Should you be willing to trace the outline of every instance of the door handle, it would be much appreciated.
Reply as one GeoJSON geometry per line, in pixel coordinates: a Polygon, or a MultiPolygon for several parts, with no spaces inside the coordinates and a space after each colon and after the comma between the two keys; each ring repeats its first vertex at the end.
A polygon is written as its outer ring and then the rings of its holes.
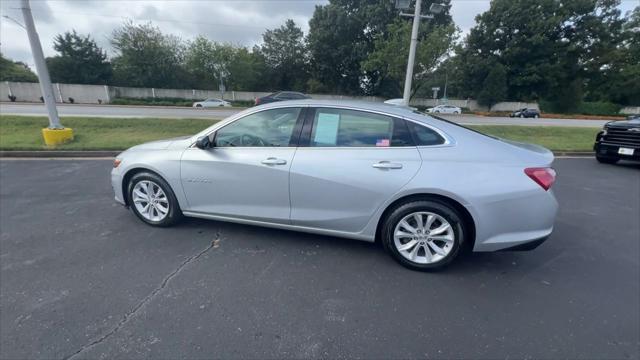
{"type": "Polygon", "coordinates": [[[372,165],[374,168],[383,169],[402,169],[403,165],[399,163],[394,163],[387,161],[381,161],[372,165]]]}
{"type": "Polygon", "coordinates": [[[279,159],[274,157],[270,157],[266,159],[261,161],[262,164],[267,165],[284,165],[288,162],[287,161],[283,159],[279,159]]]}

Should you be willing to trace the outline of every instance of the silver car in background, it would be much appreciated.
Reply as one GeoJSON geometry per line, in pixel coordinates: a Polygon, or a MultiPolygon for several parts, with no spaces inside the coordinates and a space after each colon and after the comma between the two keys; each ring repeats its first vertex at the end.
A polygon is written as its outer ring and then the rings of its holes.
{"type": "Polygon", "coordinates": [[[116,158],[111,177],[116,201],[130,207],[142,221],[155,226],[169,226],[186,216],[279,228],[370,241],[379,241],[398,262],[412,269],[427,270],[447,265],[465,248],[477,251],[522,250],[535,248],[551,234],[558,205],[550,188],[555,180],[552,152],[540,147],[493,138],[452,123],[398,106],[374,103],[304,100],[273,103],[248,109],[214,125],[193,136],[152,142],[130,148],[116,158]]]}
{"type": "Polygon", "coordinates": [[[453,114],[461,114],[463,110],[459,107],[450,105],[438,105],[429,109],[425,110],[429,113],[434,113],[453,114]]]}
{"type": "Polygon", "coordinates": [[[197,108],[205,108],[226,107],[232,107],[231,103],[222,99],[214,98],[209,98],[202,101],[193,103],[192,107],[197,108]]]}

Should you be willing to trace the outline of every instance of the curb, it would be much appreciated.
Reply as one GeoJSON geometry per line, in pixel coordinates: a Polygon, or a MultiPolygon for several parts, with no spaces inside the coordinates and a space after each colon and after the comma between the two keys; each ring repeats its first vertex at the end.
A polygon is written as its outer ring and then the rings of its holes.
{"type": "Polygon", "coordinates": [[[596,153],[591,151],[587,152],[579,152],[563,151],[555,152],[554,150],[553,154],[556,156],[576,157],[594,157],[596,153]]]}
{"type": "MultiPolygon", "coordinates": [[[[96,158],[115,157],[124,150],[120,151],[66,151],[47,150],[43,151],[0,151],[0,158],[4,157],[5,158],[96,158]]],[[[565,152],[562,151],[558,152],[553,152],[555,156],[586,157],[594,157],[594,152],[571,152],[567,151],[565,152]]]]}
{"type": "Polygon", "coordinates": [[[9,158],[95,158],[114,157],[123,151],[59,151],[51,150],[49,151],[0,151],[0,157],[9,158]]]}

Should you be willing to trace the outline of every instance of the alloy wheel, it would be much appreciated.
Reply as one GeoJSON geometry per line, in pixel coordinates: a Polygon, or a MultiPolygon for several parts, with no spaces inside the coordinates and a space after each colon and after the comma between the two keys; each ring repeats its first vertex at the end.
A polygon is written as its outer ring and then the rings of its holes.
{"type": "Polygon", "coordinates": [[[429,264],[437,262],[447,257],[454,247],[455,239],[455,233],[453,228],[449,222],[443,217],[437,214],[430,212],[415,212],[407,215],[398,222],[393,233],[394,244],[399,253],[409,261],[420,264],[429,264]]]}
{"type": "Polygon", "coordinates": [[[148,180],[142,180],[135,184],[132,193],[132,199],[138,213],[146,219],[155,222],[161,221],[168,215],[170,206],[169,201],[165,193],[159,185],[152,181],[148,180]]]}

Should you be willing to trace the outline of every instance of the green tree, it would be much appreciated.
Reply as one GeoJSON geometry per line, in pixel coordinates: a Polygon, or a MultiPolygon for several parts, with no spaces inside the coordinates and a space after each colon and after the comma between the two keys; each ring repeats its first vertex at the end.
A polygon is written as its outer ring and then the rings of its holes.
{"type": "Polygon", "coordinates": [[[618,7],[620,0],[493,0],[488,11],[476,17],[476,25],[470,32],[463,45],[456,52],[457,62],[460,67],[458,82],[467,84],[469,95],[475,97],[483,90],[484,82],[480,79],[485,79],[493,62],[501,63],[506,70],[507,94],[511,100],[547,100],[557,111],[570,111],[577,108],[584,95],[593,99],[607,98],[607,86],[616,70],[613,65],[620,56],[618,50],[622,41],[621,30],[623,24],[618,7]]]}
{"type": "Polygon", "coordinates": [[[97,46],[96,42],[88,35],[83,37],[74,30],[66,33],[57,35],[54,40],[54,49],[58,52],[57,56],[47,58],[46,60],[52,81],[55,82],[77,84],[106,84],[110,81],[112,74],[112,69],[105,51],[97,46]]]}
{"type": "MultiPolygon", "coordinates": [[[[381,37],[376,40],[374,49],[362,65],[363,70],[373,74],[372,79],[377,79],[377,83],[371,85],[377,90],[375,94],[390,97],[396,97],[402,95],[409,51],[409,40],[411,36],[411,22],[399,19],[388,26],[388,38],[381,37]]],[[[414,70],[414,77],[412,83],[412,94],[416,93],[427,81],[432,75],[438,64],[442,62],[446,56],[451,51],[456,35],[456,29],[453,24],[443,25],[437,25],[426,23],[421,26],[419,34],[419,41],[417,46],[414,70]]]]}
{"type": "Polygon", "coordinates": [[[297,26],[293,20],[289,19],[279,28],[271,30],[267,30],[263,35],[263,44],[253,52],[258,52],[264,60],[268,72],[267,75],[274,90],[304,90],[308,76],[306,66],[307,60],[306,47],[302,30],[297,26]]]}
{"type": "Polygon", "coordinates": [[[175,87],[180,88],[189,86],[188,76],[183,67],[184,46],[178,37],[163,34],[158,28],[149,23],[137,25],[132,22],[125,22],[121,28],[117,29],[112,33],[111,42],[116,54],[112,61],[115,84],[127,86],[169,88],[175,87]]]}
{"type": "Polygon", "coordinates": [[[219,85],[221,77],[226,78],[229,72],[229,67],[232,60],[235,49],[229,45],[225,45],[213,42],[202,36],[198,36],[194,41],[188,43],[185,54],[185,63],[192,80],[192,86],[201,89],[217,89],[219,85]]]}
{"type": "Polygon", "coordinates": [[[229,77],[228,82],[232,90],[243,91],[255,91],[269,88],[266,78],[262,76],[268,72],[264,57],[257,51],[249,51],[247,48],[241,47],[235,50],[231,63],[229,65],[229,77]]]}
{"type": "MultiPolygon", "coordinates": [[[[378,48],[382,53],[381,44],[388,38],[398,38],[397,34],[389,31],[389,26],[399,20],[399,12],[394,7],[393,1],[380,0],[376,1],[364,0],[330,0],[329,4],[317,6],[309,23],[310,28],[307,38],[311,60],[311,84],[316,88],[335,93],[376,95],[389,92],[388,88],[397,87],[397,82],[393,79],[385,76],[386,73],[372,67],[364,67],[363,63],[369,59],[371,53],[378,48]]],[[[428,22],[433,25],[446,25],[452,22],[449,14],[450,0],[436,1],[445,4],[445,11],[428,22]]],[[[423,0],[423,9],[428,9],[433,0],[423,0]]],[[[404,43],[410,43],[408,35],[404,43]]]]}
{"type": "Polygon", "coordinates": [[[0,52],[0,81],[27,82],[38,82],[38,79],[35,73],[30,70],[24,63],[20,62],[16,62],[4,57],[0,52]]]}
{"type": "Polygon", "coordinates": [[[617,56],[611,65],[611,69],[608,73],[610,80],[607,84],[606,91],[609,100],[613,102],[625,105],[640,105],[640,63],[640,24],[640,6],[638,6],[626,16],[626,21],[623,26],[622,42],[616,52],[617,56]]]}
{"type": "Polygon", "coordinates": [[[200,35],[195,40],[188,43],[185,54],[185,65],[191,79],[192,87],[202,89],[218,89],[221,76],[227,90],[246,91],[251,91],[260,89],[267,84],[261,80],[266,72],[263,56],[251,51],[244,47],[236,47],[230,44],[222,44],[211,41],[200,35]]]}
{"type": "Polygon", "coordinates": [[[493,105],[505,99],[507,94],[506,71],[503,65],[495,63],[491,68],[483,82],[483,88],[478,94],[478,102],[482,105],[488,106],[490,111],[493,105]]]}

